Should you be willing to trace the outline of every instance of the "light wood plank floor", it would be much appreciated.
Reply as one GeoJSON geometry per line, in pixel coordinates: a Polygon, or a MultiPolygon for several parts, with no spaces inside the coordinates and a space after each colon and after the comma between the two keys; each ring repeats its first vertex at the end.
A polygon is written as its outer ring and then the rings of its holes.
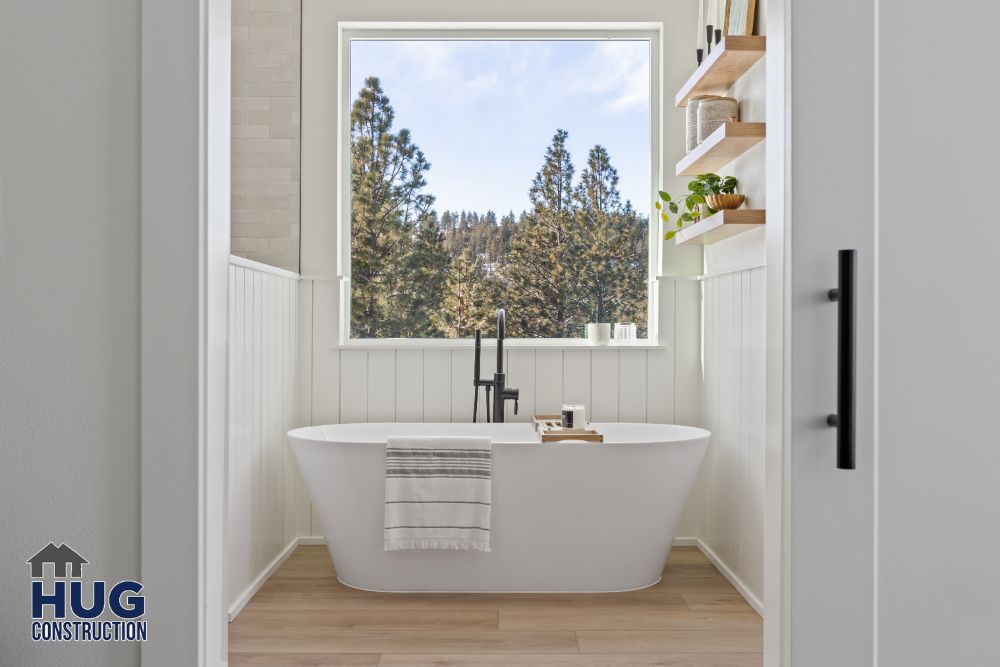
{"type": "Polygon", "coordinates": [[[762,620],[704,556],[694,547],[673,548],[660,584],[640,591],[612,594],[392,594],[358,591],[338,583],[325,546],[304,546],[297,549],[229,626],[230,666],[301,667],[305,666],[486,667],[553,665],[568,667],[759,667],[762,663],[762,620]]]}

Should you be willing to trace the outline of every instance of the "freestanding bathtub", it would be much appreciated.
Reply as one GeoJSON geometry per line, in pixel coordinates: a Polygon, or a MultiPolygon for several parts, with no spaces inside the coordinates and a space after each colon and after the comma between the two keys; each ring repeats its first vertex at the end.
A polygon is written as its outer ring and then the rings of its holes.
{"type": "Polygon", "coordinates": [[[604,444],[540,444],[530,424],[484,424],[371,423],[306,427],[289,431],[289,438],[340,581],[354,588],[391,592],[606,592],[638,589],[658,583],[686,499],[695,481],[711,433],[686,426],[630,423],[595,424],[606,435],[604,444]],[[459,551],[387,552],[383,550],[385,442],[389,435],[468,435],[490,436],[493,440],[491,552],[459,551]]]}

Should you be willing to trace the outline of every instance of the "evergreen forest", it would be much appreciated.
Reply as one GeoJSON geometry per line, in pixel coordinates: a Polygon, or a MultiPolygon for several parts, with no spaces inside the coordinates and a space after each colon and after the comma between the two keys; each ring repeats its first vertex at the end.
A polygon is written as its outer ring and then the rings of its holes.
{"type": "Polygon", "coordinates": [[[438,211],[425,179],[432,166],[407,129],[395,130],[394,110],[378,78],[369,76],[351,107],[351,336],[358,338],[470,338],[478,327],[486,337],[493,335],[497,307],[507,310],[507,336],[531,338],[581,338],[587,322],[635,322],[643,338],[647,319],[648,219],[620,197],[617,172],[605,147],[593,145],[578,175],[566,145],[568,133],[558,128],[542,154],[538,170],[527,184],[531,208],[520,212],[438,211]]]}

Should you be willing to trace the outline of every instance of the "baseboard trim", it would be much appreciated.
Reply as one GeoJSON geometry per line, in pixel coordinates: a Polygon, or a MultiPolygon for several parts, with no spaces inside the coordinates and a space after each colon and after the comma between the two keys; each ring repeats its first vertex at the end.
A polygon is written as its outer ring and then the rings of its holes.
{"type": "Polygon", "coordinates": [[[309,546],[324,545],[326,544],[324,536],[304,536],[298,538],[298,545],[303,546],[309,546]]]}
{"type": "Polygon", "coordinates": [[[675,537],[673,541],[673,546],[678,547],[687,547],[698,546],[698,538],[692,537],[675,537]]]}
{"type": "Polygon", "coordinates": [[[759,615],[763,616],[763,604],[749,589],[742,581],[718,556],[712,549],[698,537],[695,544],[720,572],[736,589],[759,615]]]}
{"type": "Polygon", "coordinates": [[[299,545],[302,538],[292,538],[286,546],[271,562],[251,583],[230,606],[228,613],[228,621],[232,622],[263,585],[295,550],[299,545]]]}

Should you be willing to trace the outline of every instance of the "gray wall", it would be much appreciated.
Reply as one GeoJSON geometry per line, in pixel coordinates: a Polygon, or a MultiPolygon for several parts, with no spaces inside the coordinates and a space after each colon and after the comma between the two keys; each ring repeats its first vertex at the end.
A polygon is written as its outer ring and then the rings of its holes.
{"type": "Polygon", "coordinates": [[[299,173],[301,40],[301,0],[232,0],[232,204],[231,249],[232,254],[295,272],[299,271],[299,173]]]}
{"type": "Polygon", "coordinates": [[[127,644],[31,643],[28,558],[49,541],[69,543],[90,561],[84,575],[117,580],[139,575],[138,436],[138,263],[138,134],[139,0],[89,0],[83,4],[4,0],[0,5],[0,235],[0,665],[137,665],[138,648],[127,644]]]}
{"type": "MultiPolygon", "coordinates": [[[[954,119],[936,104],[927,104],[927,91],[975,91],[976,109],[996,109],[1000,102],[993,40],[967,40],[970,17],[978,25],[998,25],[1000,10],[996,3],[973,2],[960,12],[898,0],[879,2],[878,44],[877,171],[878,196],[876,203],[877,272],[876,377],[878,395],[876,435],[877,540],[878,664],[883,666],[1000,665],[1000,569],[996,566],[1000,549],[1000,439],[997,428],[997,404],[1000,397],[1000,303],[996,270],[1000,231],[992,197],[995,192],[1000,129],[995,121],[975,113],[968,131],[956,131],[954,119]],[[926,204],[925,192],[945,178],[960,178],[962,192],[989,194],[985,197],[963,196],[948,203],[946,218],[926,204]],[[935,48],[905,55],[907,35],[934,35],[935,48]],[[956,66],[941,54],[960,53],[962,65],[956,66]]],[[[869,289],[859,273],[858,290],[869,289]]]]}

